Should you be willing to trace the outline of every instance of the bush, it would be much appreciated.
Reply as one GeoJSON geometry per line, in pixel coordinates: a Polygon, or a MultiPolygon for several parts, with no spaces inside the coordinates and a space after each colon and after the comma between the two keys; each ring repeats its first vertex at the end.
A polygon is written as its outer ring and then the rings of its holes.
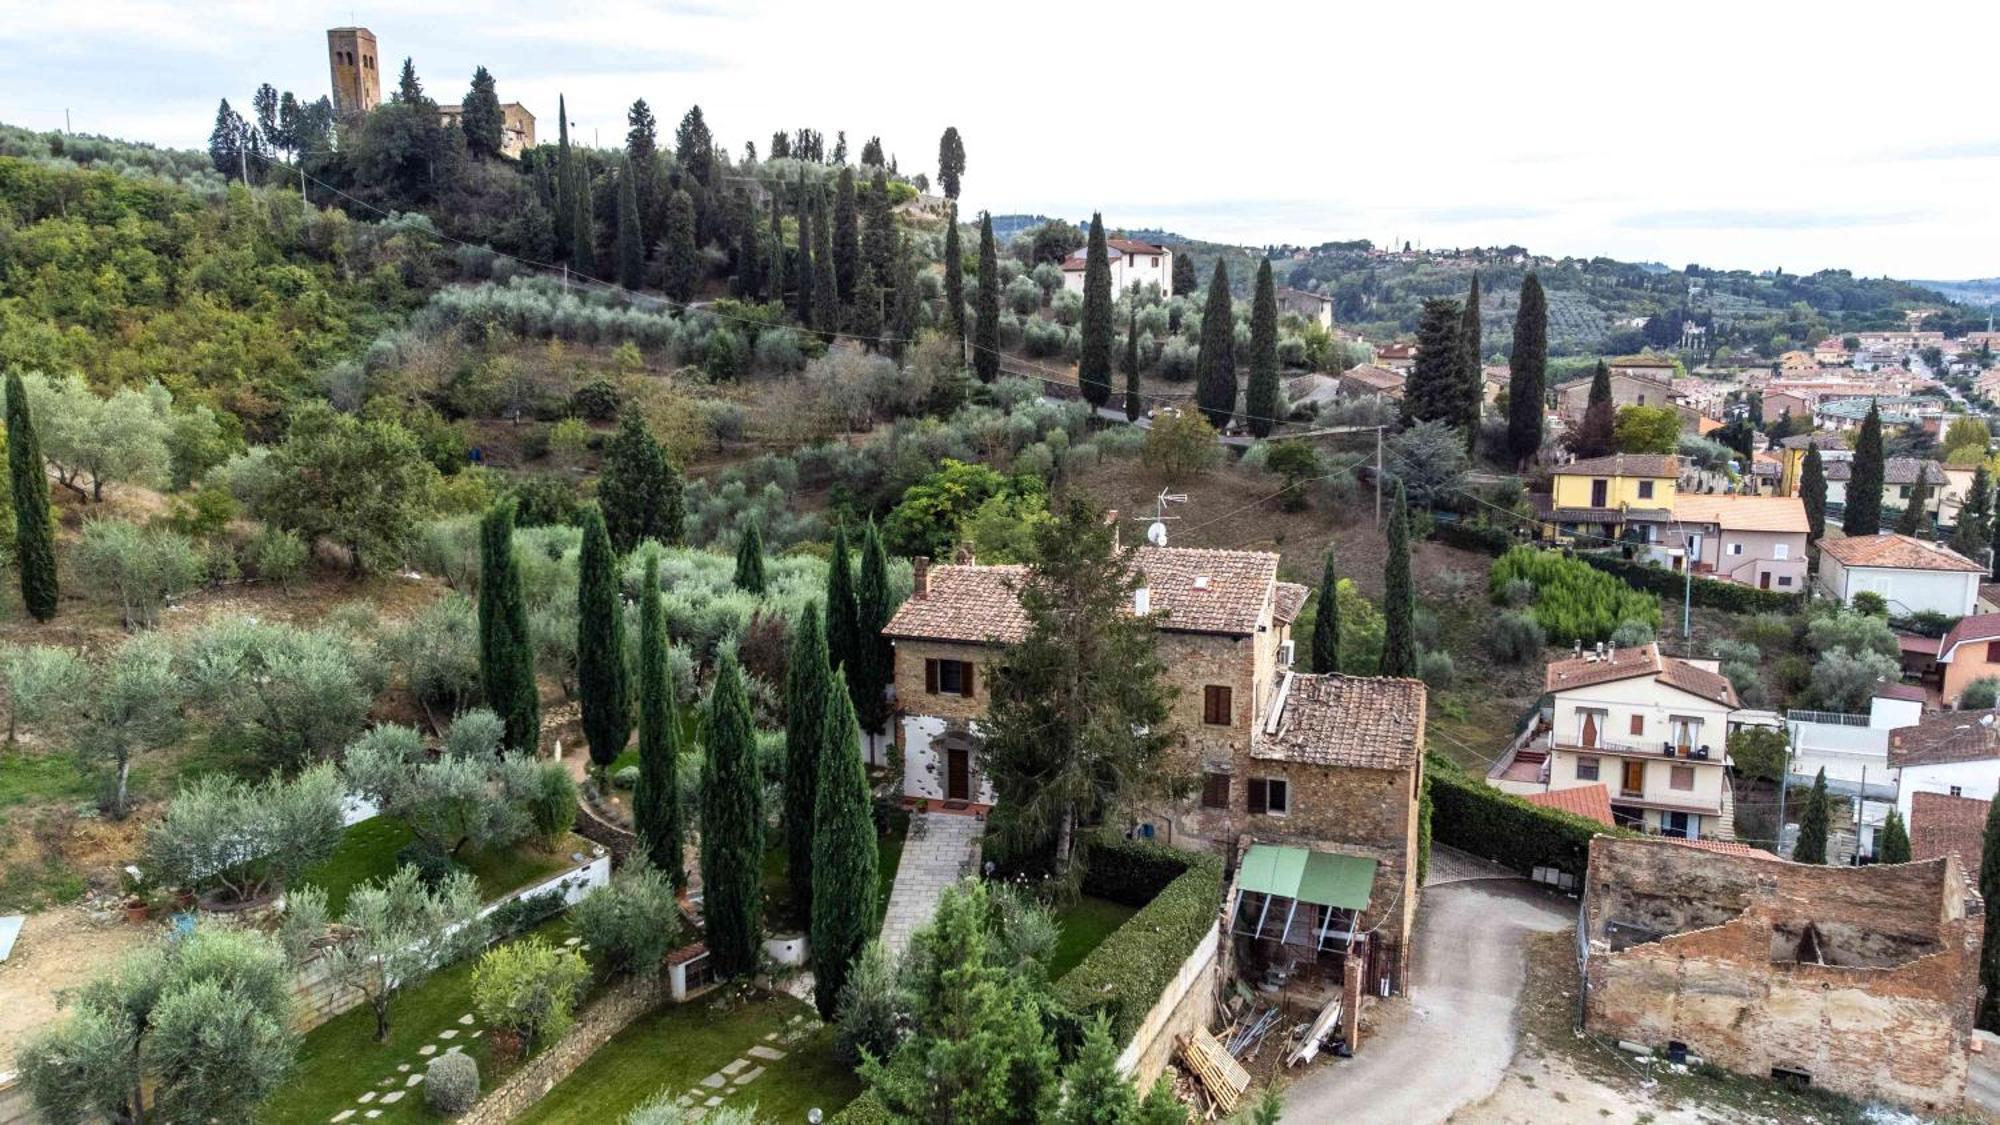
{"type": "Polygon", "coordinates": [[[1517,545],[1517,540],[1506,529],[1477,521],[1458,521],[1436,524],[1432,535],[1437,541],[1456,548],[1478,552],[1498,557],[1517,545]]]}
{"type": "Polygon", "coordinates": [[[1630,648],[1652,643],[1657,640],[1657,633],[1653,626],[1641,620],[1629,620],[1620,623],[1617,628],[1613,630],[1609,640],[1614,646],[1630,648]]]}
{"type": "MultiPolygon", "coordinates": [[[[1688,595],[1694,605],[1717,609],[1732,613],[1789,612],[1797,608],[1801,596],[1696,576],[1688,595]]],[[[1683,596],[1687,579],[1681,574],[1666,569],[1611,556],[1595,554],[1577,555],[1582,562],[1621,579],[1630,586],[1678,600],[1683,596]]]]}
{"type": "Polygon", "coordinates": [[[1993,708],[2000,704],[2000,679],[1985,677],[1974,681],[1965,688],[1956,707],[1962,710],[1981,710],[1993,708]]]}
{"type": "Polygon", "coordinates": [[[555,889],[535,894],[514,897],[497,906],[487,918],[493,941],[500,941],[531,929],[562,911],[566,904],[563,890],[555,889]]]}
{"type": "Polygon", "coordinates": [[[1418,664],[1418,675],[1432,689],[1442,690],[1451,686],[1455,678],[1455,663],[1449,653],[1441,650],[1429,650],[1421,653],[1418,664]]]}
{"type": "Polygon", "coordinates": [[[1862,591],[1855,594],[1851,600],[1852,608],[1863,615],[1886,619],[1888,615],[1888,606],[1886,598],[1883,594],[1873,591],[1862,591]]]}
{"type": "Polygon", "coordinates": [[[1125,1042],[1215,921],[1215,905],[1221,890],[1221,864],[1215,856],[1177,851],[1160,845],[1110,838],[1093,843],[1083,891],[1133,905],[1146,903],[1073,969],[1054,983],[1054,999],[1065,1029],[1060,1039],[1075,1041],[1088,1021],[1103,1013],[1109,1020],[1114,1041],[1125,1042]],[[1149,888],[1155,891],[1148,902],[1141,897],[1149,888]]]}
{"type": "Polygon", "coordinates": [[[664,874],[646,862],[641,852],[618,872],[612,883],[595,889],[572,908],[571,917],[577,932],[609,974],[647,976],[657,972],[666,953],[683,942],[679,912],[672,885],[664,874]]]}
{"type": "Polygon", "coordinates": [[[1612,576],[1595,570],[1579,560],[1525,546],[1514,548],[1496,560],[1491,569],[1490,588],[1496,599],[1502,598],[1512,582],[1520,579],[1532,583],[1537,593],[1533,612],[1550,640],[1561,645],[1573,642],[1592,643],[1606,639],[1622,622],[1638,621],[1657,626],[1661,616],[1658,599],[1635,591],[1612,576]]]}
{"type": "Polygon", "coordinates": [[[1432,839],[1490,859],[1527,876],[1536,866],[1551,866],[1580,877],[1586,870],[1589,840],[1595,835],[1617,833],[1592,820],[1564,812],[1542,808],[1487,785],[1482,778],[1467,777],[1452,764],[1433,757],[1426,775],[1426,787],[1432,803],[1432,839]]]}
{"type": "Polygon", "coordinates": [[[580,954],[571,948],[555,946],[538,936],[488,949],[474,968],[472,986],[474,1008],[484,1022],[517,1038],[525,1054],[558,1037],[569,1027],[575,1005],[591,972],[580,954]]]}
{"type": "Polygon", "coordinates": [[[1145,465],[1171,482],[1178,482],[1203,474],[1215,465],[1220,455],[1215,429],[1198,410],[1182,410],[1174,413],[1162,413],[1147,432],[1144,442],[1143,460],[1145,465]]]}
{"type": "Polygon", "coordinates": [[[444,1117],[456,1117],[468,1111],[477,1100],[480,1090],[480,1078],[476,1062],[469,1055],[453,1050],[433,1057],[427,1065],[424,1084],[426,1105],[432,1112],[444,1117]]]}
{"type": "Polygon", "coordinates": [[[287,529],[267,527],[260,530],[249,546],[248,559],[260,580],[275,583],[286,590],[303,570],[308,558],[308,547],[297,533],[287,529]]]}
{"type": "Polygon", "coordinates": [[[1488,635],[1488,650],[1495,659],[1504,663],[1520,665],[1539,658],[1546,645],[1546,634],[1531,612],[1518,610],[1500,614],[1488,635]]]}
{"type": "Polygon", "coordinates": [[[597,378],[577,389],[571,396],[570,408],[575,415],[592,422],[610,422],[618,416],[621,404],[621,398],[614,384],[607,379],[597,378]]]}
{"type": "Polygon", "coordinates": [[[641,774],[640,767],[634,765],[621,768],[613,774],[611,780],[614,787],[625,790],[635,789],[641,774]]]}

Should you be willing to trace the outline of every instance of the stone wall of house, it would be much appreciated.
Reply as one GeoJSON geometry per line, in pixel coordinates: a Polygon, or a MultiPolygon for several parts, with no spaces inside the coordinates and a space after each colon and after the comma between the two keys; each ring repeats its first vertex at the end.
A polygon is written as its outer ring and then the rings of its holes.
{"type": "Polygon", "coordinates": [[[1955,859],[1860,868],[1795,865],[1705,852],[1664,841],[1612,841],[1601,837],[1593,843],[1586,895],[1586,1026],[1599,1033],[1663,1049],[1673,1041],[1715,1065],[1761,1078],[1780,1068],[1809,1075],[1812,1083],[1854,1098],[1884,1100],[1927,1113],[1958,1111],[1966,1090],[1984,909],[1955,859]]]}
{"type": "Polygon", "coordinates": [[[666,994],[665,975],[628,981],[588,1005],[560,1040],[536,1055],[486,1095],[459,1120],[459,1125],[504,1125],[525,1113],[625,1027],[663,1001],[666,994]]]}
{"type": "Polygon", "coordinates": [[[1258,646],[1273,644],[1270,633],[1249,637],[1163,632],[1158,635],[1158,653],[1177,692],[1172,711],[1173,722],[1183,737],[1168,761],[1168,773],[1195,784],[1193,795],[1174,810],[1157,810],[1171,825],[1168,841],[1179,847],[1221,851],[1237,836],[1244,799],[1243,784],[1253,732],[1262,715],[1256,672],[1258,646]],[[1231,775],[1231,810],[1214,810],[1201,808],[1199,784],[1204,774],[1223,773],[1231,775]],[[1231,688],[1232,720],[1226,727],[1204,723],[1204,688],[1211,684],[1231,688]]]}

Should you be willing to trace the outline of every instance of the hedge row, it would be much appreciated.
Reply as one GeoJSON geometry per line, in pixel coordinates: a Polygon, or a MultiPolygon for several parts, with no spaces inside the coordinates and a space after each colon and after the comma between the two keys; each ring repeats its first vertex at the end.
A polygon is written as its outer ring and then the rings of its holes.
{"type": "MultiPolygon", "coordinates": [[[[1800,594],[1765,590],[1737,583],[1695,576],[1690,597],[1693,604],[1734,613],[1791,612],[1797,608],[1800,594]]],[[[1676,599],[1683,597],[1686,580],[1682,574],[1660,567],[1612,556],[1580,553],[1577,558],[1600,570],[1620,578],[1633,587],[1676,599]]]]}
{"type": "Polygon", "coordinates": [[[1093,845],[1085,891],[1132,905],[1148,896],[1151,900],[1053,985],[1060,1042],[1080,1038],[1084,1024],[1100,1012],[1109,1017],[1113,1042],[1121,1045],[1128,1041],[1217,918],[1222,889],[1222,866],[1218,857],[1174,850],[1160,845],[1108,839],[1093,845]],[[1176,873],[1162,880],[1170,869],[1176,873]]]}
{"type": "Polygon", "coordinates": [[[1505,529],[1488,524],[1459,522],[1444,523],[1440,521],[1433,530],[1433,539],[1446,545],[1498,557],[1517,545],[1519,541],[1505,529]]]}
{"type": "Polygon", "coordinates": [[[827,1119],[828,1125],[892,1125],[894,1119],[873,1089],[867,1089],[847,1105],[827,1119]]]}
{"type": "Polygon", "coordinates": [[[1426,776],[1431,803],[1431,827],[1434,840],[1505,865],[1525,875],[1538,866],[1551,866],[1579,876],[1585,871],[1591,836],[1617,832],[1591,819],[1534,805],[1433,760],[1426,776]]]}

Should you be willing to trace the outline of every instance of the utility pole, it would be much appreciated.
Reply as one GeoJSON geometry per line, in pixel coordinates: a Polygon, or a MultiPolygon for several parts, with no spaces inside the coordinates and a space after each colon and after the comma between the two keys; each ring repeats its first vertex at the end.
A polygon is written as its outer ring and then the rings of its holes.
{"type": "Polygon", "coordinates": [[[306,174],[302,163],[303,157],[301,153],[300,160],[299,173],[302,207],[302,219],[309,222],[311,216],[309,199],[307,192],[306,174]]]}
{"type": "Polygon", "coordinates": [[[1375,489],[1375,525],[1379,529],[1382,523],[1382,484],[1383,462],[1383,426],[1376,426],[1375,489]]]}
{"type": "Polygon", "coordinates": [[[1774,829],[1774,854],[1782,855],[1783,832],[1785,821],[1785,808],[1791,758],[1795,751],[1797,728],[1796,724],[1787,721],[1787,743],[1779,780],[1778,809],[1774,829]]]}

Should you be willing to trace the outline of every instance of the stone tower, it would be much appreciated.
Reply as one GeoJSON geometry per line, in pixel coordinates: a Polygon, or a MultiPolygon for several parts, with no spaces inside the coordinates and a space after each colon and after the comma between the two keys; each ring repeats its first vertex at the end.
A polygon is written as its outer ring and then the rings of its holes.
{"type": "Polygon", "coordinates": [[[345,119],[368,112],[381,103],[381,82],[375,35],[365,27],[330,28],[327,33],[333,103],[338,116],[345,119]]]}

